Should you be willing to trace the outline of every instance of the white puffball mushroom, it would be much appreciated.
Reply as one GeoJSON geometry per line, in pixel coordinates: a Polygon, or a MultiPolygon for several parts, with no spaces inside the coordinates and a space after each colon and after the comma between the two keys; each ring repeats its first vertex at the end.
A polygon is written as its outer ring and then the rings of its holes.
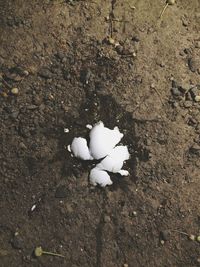
{"type": "Polygon", "coordinates": [[[109,175],[106,171],[98,169],[97,167],[96,167],[92,169],[89,176],[90,180],[90,183],[95,186],[98,184],[102,187],[105,187],[107,185],[111,185],[113,183],[112,180],[111,180],[109,175]]]}
{"type": "Polygon", "coordinates": [[[112,130],[108,128],[104,127],[104,126],[103,122],[99,122],[91,129],[90,134],[90,142],[89,146],[91,155],[95,158],[93,159],[100,159],[108,155],[115,146],[119,143],[123,136],[123,134],[119,131],[118,127],[116,127],[112,130]]]}
{"type": "Polygon", "coordinates": [[[127,146],[120,145],[117,146],[124,134],[120,133],[118,126],[113,129],[110,129],[104,126],[103,122],[99,121],[92,129],[92,125],[86,125],[87,128],[91,130],[90,133],[90,142],[88,147],[86,139],[81,137],[75,137],[72,142],[72,144],[68,146],[68,150],[74,154],[71,154],[83,160],[88,160],[101,159],[101,161],[91,170],[89,175],[90,183],[95,186],[98,184],[103,187],[104,187],[113,183],[108,172],[118,173],[122,176],[130,175],[128,171],[122,169],[124,162],[129,159],[130,155],[127,146]]]}
{"type": "Polygon", "coordinates": [[[70,148],[74,155],[79,158],[83,160],[93,160],[93,158],[90,153],[89,148],[88,148],[86,139],[81,137],[75,137],[73,140],[71,145],[70,148]]]}
{"type": "Polygon", "coordinates": [[[112,149],[112,150],[108,155],[108,156],[101,161],[97,166],[100,169],[115,173],[119,173],[123,175],[124,176],[128,175],[127,171],[122,170],[121,170],[122,168],[124,161],[128,160],[130,156],[127,146],[116,146],[116,147],[112,149]],[[123,171],[121,173],[120,170],[123,171]]]}

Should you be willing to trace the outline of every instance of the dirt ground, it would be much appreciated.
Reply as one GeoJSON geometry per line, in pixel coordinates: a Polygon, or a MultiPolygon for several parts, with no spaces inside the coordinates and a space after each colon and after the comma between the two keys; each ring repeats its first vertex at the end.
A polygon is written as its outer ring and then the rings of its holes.
{"type": "Polygon", "coordinates": [[[200,9],[200,0],[181,0],[168,7],[160,20],[159,16],[165,4],[163,0],[101,0],[88,1],[36,0],[32,1],[16,0],[0,0],[0,267],[24,267],[28,266],[63,267],[187,267],[200,266],[200,243],[188,237],[192,234],[196,236],[200,235],[200,100],[200,9]],[[131,157],[126,166],[130,173],[128,177],[112,176],[114,184],[105,188],[92,187],[88,181],[88,174],[93,164],[72,158],[66,148],[71,142],[74,136],[87,136],[86,124],[94,124],[100,120],[109,128],[117,125],[124,134],[123,143],[128,145],[131,157]],[[45,250],[62,254],[65,258],[44,255],[37,258],[32,253],[37,246],[41,246],[45,250]],[[65,128],[69,129],[69,133],[64,132],[65,128]]]}

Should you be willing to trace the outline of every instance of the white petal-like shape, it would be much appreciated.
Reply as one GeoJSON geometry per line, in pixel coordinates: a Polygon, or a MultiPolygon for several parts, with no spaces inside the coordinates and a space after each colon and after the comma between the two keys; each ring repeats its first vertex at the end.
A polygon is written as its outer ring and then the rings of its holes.
{"type": "Polygon", "coordinates": [[[117,172],[122,176],[128,176],[129,174],[130,173],[126,170],[122,170],[122,169],[119,171],[117,172]]]}
{"type": "Polygon", "coordinates": [[[123,165],[124,161],[129,159],[130,155],[128,151],[128,150],[127,146],[116,146],[116,147],[112,149],[112,150],[108,155],[107,157],[102,160],[98,165],[97,163],[97,168],[111,172],[116,173],[120,173],[120,171],[123,165]]]}
{"type": "Polygon", "coordinates": [[[92,160],[93,158],[90,153],[89,148],[88,148],[86,139],[81,137],[76,137],[73,139],[70,149],[71,147],[71,150],[75,156],[83,160],[92,160]]]}
{"type": "Polygon", "coordinates": [[[98,184],[102,187],[105,187],[107,185],[111,185],[113,183],[111,179],[110,178],[110,177],[107,172],[103,170],[99,170],[99,169],[95,167],[95,168],[92,169],[89,176],[90,180],[90,183],[95,186],[98,184]]]}
{"type": "Polygon", "coordinates": [[[118,127],[116,127],[112,130],[108,128],[104,127],[104,126],[103,122],[100,122],[94,126],[90,132],[90,142],[89,149],[90,147],[90,152],[94,159],[100,159],[108,155],[117,144],[119,143],[123,136],[123,134],[119,131],[118,127]]]}

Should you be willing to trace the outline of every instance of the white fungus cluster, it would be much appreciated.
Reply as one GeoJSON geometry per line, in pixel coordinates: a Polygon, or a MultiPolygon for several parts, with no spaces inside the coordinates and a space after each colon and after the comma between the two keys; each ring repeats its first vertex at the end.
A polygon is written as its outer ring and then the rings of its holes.
{"type": "Polygon", "coordinates": [[[77,157],[83,160],[98,160],[102,159],[90,172],[89,179],[90,177],[90,183],[95,186],[98,184],[103,187],[107,185],[111,185],[112,181],[109,174],[106,172],[118,173],[123,176],[127,176],[129,174],[127,170],[122,169],[124,161],[128,160],[130,156],[127,146],[121,146],[123,145],[116,146],[120,141],[122,139],[123,135],[116,126],[113,130],[105,127],[104,126],[103,122],[98,122],[91,130],[89,136],[90,138],[89,147],[88,147],[86,139],[81,137],[76,137],[74,138],[70,147],[70,151],[72,151],[75,157],[77,157]]]}

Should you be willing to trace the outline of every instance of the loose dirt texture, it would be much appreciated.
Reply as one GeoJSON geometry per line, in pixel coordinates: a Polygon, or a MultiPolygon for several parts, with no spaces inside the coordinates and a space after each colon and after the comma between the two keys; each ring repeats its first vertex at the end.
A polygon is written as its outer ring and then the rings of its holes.
{"type": "Polygon", "coordinates": [[[200,0],[179,1],[173,6],[167,8],[161,20],[157,19],[165,3],[161,0],[141,0],[47,1],[0,0],[0,179],[0,267],[27,266],[113,267],[168,266],[192,267],[200,265],[200,247],[198,242],[188,240],[187,236],[175,231],[179,231],[196,235],[200,234],[200,171],[200,102],[194,101],[199,89],[189,95],[189,89],[200,83],[200,0]],[[129,177],[112,176],[114,185],[106,188],[91,187],[88,182],[88,175],[93,163],[86,163],[72,157],[66,148],[75,136],[88,136],[87,124],[93,124],[100,120],[108,127],[118,126],[124,133],[123,144],[129,146],[131,157],[126,166],[130,173],[129,177]],[[65,258],[46,256],[34,258],[32,252],[37,245],[48,251],[61,253],[65,258]],[[105,40],[111,33],[114,41],[121,44],[116,48],[105,40]],[[68,128],[70,133],[64,133],[64,128],[68,128]]]}

